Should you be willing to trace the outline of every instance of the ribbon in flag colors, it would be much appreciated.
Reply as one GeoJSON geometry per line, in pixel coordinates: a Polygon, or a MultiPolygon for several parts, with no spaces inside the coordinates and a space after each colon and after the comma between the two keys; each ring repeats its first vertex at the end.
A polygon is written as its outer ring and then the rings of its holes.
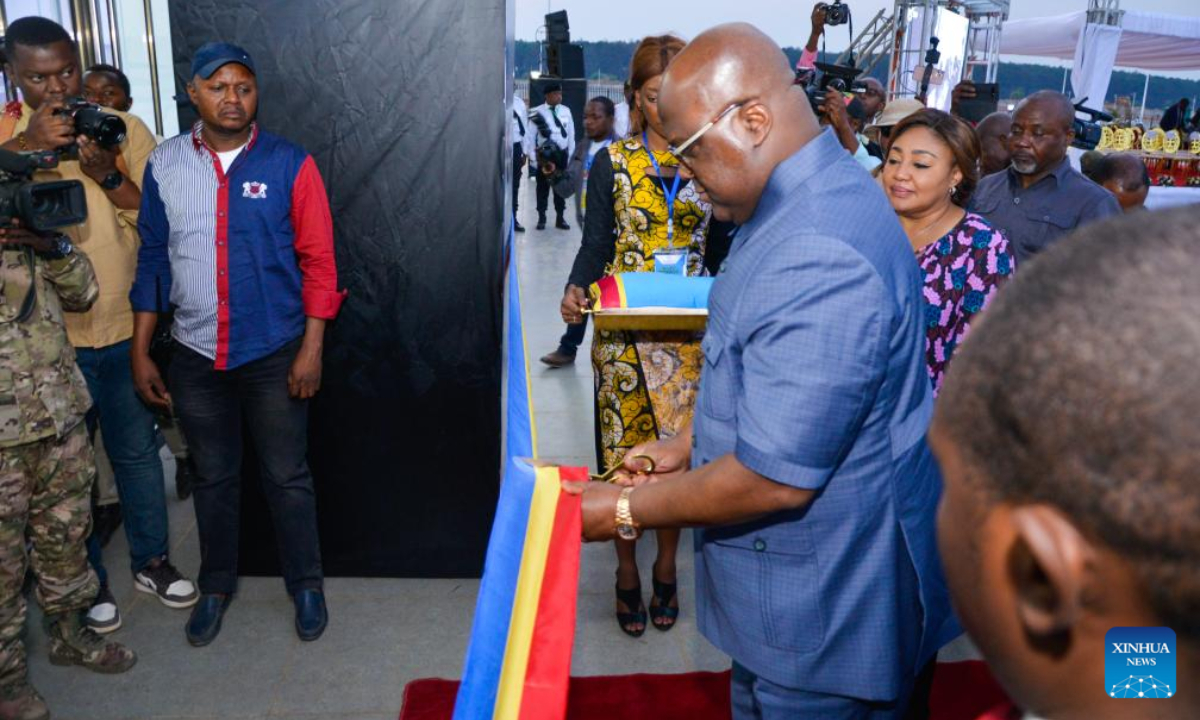
{"type": "Polygon", "coordinates": [[[501,490],[489,544],[461,683],[453,716],[455,720],[560,720],[565,717],[575,621],[581,542],[580,497],[562,493],[561,480],[588,480],[587,469],[543,466],[535,461],[536,433],[530,404],[529,377],[521,319],[515,254],[508,271],[507,375],[505,413],[505,460],[501,490]]]}
{"type": "Polygon", "coordinates": [[[641,272],[607,276],[592,284],[589,289],[593,311],[656,307],[694,309],[707,309],[708,297],[714,278],[708,277],[691,277],[663,273],[641,272]]]}

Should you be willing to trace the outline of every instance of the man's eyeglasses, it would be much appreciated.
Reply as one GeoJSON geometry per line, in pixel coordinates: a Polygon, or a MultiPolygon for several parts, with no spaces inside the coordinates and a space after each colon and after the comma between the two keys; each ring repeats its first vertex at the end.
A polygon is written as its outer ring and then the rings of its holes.
{"type": "Polygon", "coordinates": [[[724,118],[736,110],[744,106],[745,103],[735,103],[730,105],[726,108],[715,118],[702,127],[694,134],[677,147],[669,146],[668,151],[680,162],[684,161],[683,154],[706,133],[714,127],[724,118]]]}

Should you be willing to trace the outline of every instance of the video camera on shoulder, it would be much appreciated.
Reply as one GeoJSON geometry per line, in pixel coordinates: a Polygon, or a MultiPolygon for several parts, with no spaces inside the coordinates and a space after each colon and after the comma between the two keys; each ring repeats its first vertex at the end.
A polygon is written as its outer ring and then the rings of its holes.
{"type": "Polygon", "coordinates": [[[805,91],[809,99],[814,113],[820,113],[828,90],[833,89],[843,93],[860,93],[866,90],[866,84],[856,79],[864,72],[852,66],[845,66],[828,63],[816,63],[817,72],[813,75],[805,87],[805,91]]]}
{"type": "MultiPolygon", "coordinates": [[[[88,102],[84,97],[72,97],[65,100],[65,106],[55,111],[54,115],[61,115],[71,117],[74,123],[74,136],[82,135],[107,148],[113,148],[121,144],[126,138],[127,128],[123,119],[116,115],[106,112],[98,105],[88,102]]],[[[58,150],[62,154],[69,154],[76,150],[74,143],[58,150]]]]}
{"type": "Polygon", "coordinates": [[[43,151],[22,153],[0,150],[0,227],[11,227],[14,219],[19,220],[22,227],[41,233],[53,232],[65,227],[81,224],[86,221],[87,212],[84,188],[81,182],[73,180],[37,182],[31,181],[35,171],[55,168],[60,161],[56,151],[43,151]]]}
{"type": "Polygon", "coordinates": [[[1085,150],[1095,149],[1100,143],[1103,135],[1103,126],[1101,122],[1113,122],[1113,116],[1103,111],[1090,108],[1083,106],[1089,98],[1085,97],[1073,105],[1076,113],[1083,113],[1088,115],[1089,119],[1074,118],[1073,122],[1074,138],[1071,144],[1077,148],[1085,150]]]}

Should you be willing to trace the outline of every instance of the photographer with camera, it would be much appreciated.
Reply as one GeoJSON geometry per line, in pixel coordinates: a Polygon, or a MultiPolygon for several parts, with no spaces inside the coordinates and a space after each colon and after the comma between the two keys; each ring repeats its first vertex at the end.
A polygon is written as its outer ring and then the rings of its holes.
{"type": "Polygon", "coordinates": [[[27,189],[12,186],[31,179],[33,167],[21,176],[9,168],[22,159],[0,150],[5,168],[1,175],[5,197],[0,214],[0,288],[5,302],[0,307],[0,718],[40,719],[50,717],[45,701],[29,683],[24,642],[26,608],[22,586],[31,565],[37,588],[37,598],[44,612],[51,661],[56,664],[76,664],[100,673],[121,673],[137,662],[134,653],[121,645],[106,642],[85,626],[84,615],[96,596],[99,580],[88,564],[84,542],[90,522],[90,501],[94,464],[84,417],[92,403],[64,328],[64,311],[85,312],[97,301],[98,285],[90,260],[59,232],[33,232],[29,217],[22,217],[11,198],[27,189]]]}
{"type": "MultiPolygon", "coordinates": [[[[130,366],[130,339],[133,334],[133,315],[128,295],[134,279],[139,241],[136,226],[143,172],[155,142],[152,134],[136,116],[91,106],[83,98],[83,71],[77,47],[65,29],[47,18],[27,17],[12,22],[5,35],[6,72],[20,91],[24,103],[10,103],[8,110],[17,122],[0,126],[1,147],[10,151],[55,150],[61,155],[56,169],[37,173],[36,179],[68,179],[81,181],[86,198],[87,222],[64,230],[67,236],[91,260],[101,292],[89,311],[67,313],[64,322],[94,404],[89,426],[98,421],[104,426],[103,443],[114,470],[123,511],[136,589],[153,595],[170,608],[189,607],[197,598],[196,588],[175,569],[168,559],[168,523],[162,466],[158,453],[154,414],[136,396],[130,366]]],[[[91,558],[103,583],[96,603],[112,607],[104,619],[111,628],[117,615],[97,548],[91,558]]]]}
{"type": "Polygon", "coordinates": [[[866,115],[861,102],[857,97],[848,98],[839,90],[830,87],[826,92],[824,101],[819,109],[820,124],[832,127],[840,144],[853,155],[854,159],[868,171],[872,171],[880,165],[882,161],[868,152],[866,138],[860,134],[864,126],[866,115]]]}
{"type": "MultiPolygon", "coordinates": [[[[533,108],[530,119],[537,128],[536,147],[534,160],[537,165],[536,190],[538,221],[536,229],[544,231],[549,197],[553,185],[564,180],[568,159],[575,150],[575,133],[573,119],[570,109],[562,105],[562,84],[552,83],[544,86],[544,95],[546,102],[533,108]]],[[[564,196],[554,192],[554,205],[556,213],[556,229],[571,230],[564,218],[566,204],[564,196]]]]}
{"type": "MultiPolygon", "coordinates": [[[[847,5],[837,2],[830,4],[819,2],[814,6],[811,17],[811,31],[807,42],[796,65],[797,75],[810,75],[815,74],[818,55],[818,44],[825,31],[826,25],[839,25],[849,21],[849,9],[847,5]]],[[[866,124],[870,124],[886,107],[886,91],[882,83],[877,78],[869,77],[858,79],[856,93],[862,105],[866,118],[866,124]]],[[[882,158],[882,149],[872,155],[882,158]]]]}
{"type": "Polygon", "coordinates": [[[826,25],[840,25],[850,22],[850,11],[848,6],[838,1],[831,4],[820,2],[814,6],[811,17],[812,23],[809,39],[796,65],[797,81],[805,86],[814,111],[822,124],[832,127],[839,142],[865,169],[874,170],[882,163],[883,149],[862,134],[863,130],[886,106],[886,93],[881,82],[873,77],[859,78],[860,73],[853,66],[823,65],[818,68],[817,57],[818,42],[824,34],[826,25]]]}

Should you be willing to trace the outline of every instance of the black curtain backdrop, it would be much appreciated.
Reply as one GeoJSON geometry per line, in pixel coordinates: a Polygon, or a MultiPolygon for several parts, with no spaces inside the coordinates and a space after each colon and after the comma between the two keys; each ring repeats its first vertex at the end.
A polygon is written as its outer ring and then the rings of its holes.
{"type": "MultiPolygon", "coordinates": [[[[334,220],[340,285],[351,292],[340,316],[327,330],[323,388],[311,407],[309,457],[316,481],[324,566],[328,575],[462,577],[479,576],[498,491],[502,312],[501,297],[509,151],[505,137],[512,51],[508,0],[170,0],[170,17],[177,86],[184,94],[193,52],[210,39],[232,42],[247,48],[258,66],[261,126],[303,145],[314,156],[327,185],[334,220]]],[[[278,575],[276,545],[255,462],[248,446],[243,481],[241,573],[278,575]]],[[[180,106],[181,127],[189,128],[196,116],[191,106],[180,106]]]]}

